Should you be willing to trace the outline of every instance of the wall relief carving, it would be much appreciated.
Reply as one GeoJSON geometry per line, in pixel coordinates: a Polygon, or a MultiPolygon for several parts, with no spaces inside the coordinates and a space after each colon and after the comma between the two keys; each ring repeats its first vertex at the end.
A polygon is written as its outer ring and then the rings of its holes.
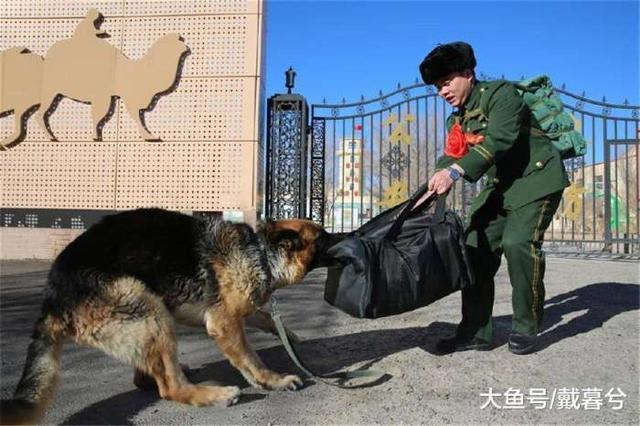
{"type": "Polygon", "coordinates": [[[146,128],[143,114],[152,110],[160,97],[174,91],[178,84],[183,63],[190,51],[178,33],[170,33],[157,40],[140,60],[129,59],[117,48],[104,39],[109,37],[100,27],[104,17],[96,10],[92,8],[77,26],[72,37],[54,43],[44,58],[31,52],[27,48],[17,47],[0,52],[0,116],[15,113],[15,131],[1,142],[2,150],[15,145],[26,138],[26,123],[34,111],[36,121],[53,142],[57,140],[49,124],[49,120],[62,96],[91,105],[94,140],[102,140],[102,128],[114,112],[114,97],[119,97],[123,102],[130,116],[136,124],[141,138],[147,141],[157,141],[162,140],[146,128]]]}

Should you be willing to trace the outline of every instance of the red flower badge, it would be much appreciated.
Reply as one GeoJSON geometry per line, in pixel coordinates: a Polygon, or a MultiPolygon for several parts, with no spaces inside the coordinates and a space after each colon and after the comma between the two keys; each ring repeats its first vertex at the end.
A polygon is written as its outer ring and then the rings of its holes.
{"type": "Polygon", "coordinates": [[[459,123],[455,123],[452,127],[448,135],[447,142],[444,151],[445,155],[458,159],[459,159],[468,153],[468,145],[476,145],[482,143],[484,140],[484,136],[471,133],[463,133],[462,128],[459,123]]]}
{"type": "Polygon", "coordinates": [[[447,142],[444,151],[445,155],[458,159],[462,158],[468,151],[468,149],[465,136],[459,123],[455,123],[452,127],[448,135],[447,142]]]}

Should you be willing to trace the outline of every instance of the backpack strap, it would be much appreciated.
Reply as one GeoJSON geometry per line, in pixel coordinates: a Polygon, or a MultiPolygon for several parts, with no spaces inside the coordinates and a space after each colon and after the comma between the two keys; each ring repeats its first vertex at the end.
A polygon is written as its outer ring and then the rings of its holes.
{"type": "MultiPolygon", "coordinates": [[[[472,119],[477,117],[481,120],[486,121],[487,117],[484,113],[482,107],[468,111],[467,110],[463,116],[463,120],[472,119]]],[[[484,96],[484,92],[483,95],[481,96],[484,96]]]]}
{"type": "MultiPolygon", "coordinates": [[[[488,110],[489,97],[486,90],[481,93],[480,102],[479,108],[470,111],[465,114],[465,118],[472,118],[478,116],[488,122],[488,116],[483,112],[488,110]]],[[[546,133],[542,130],[531,126],[527,126],[530,133],[535,136],[543,136],[548,137],[546,133]]],[[[531,89],[527,87],[516,84],[516,88],[525,91],[531,91],[531,89]]],[[[536,102],[536,103],[544,101],[543,99],[536,102]]]]}

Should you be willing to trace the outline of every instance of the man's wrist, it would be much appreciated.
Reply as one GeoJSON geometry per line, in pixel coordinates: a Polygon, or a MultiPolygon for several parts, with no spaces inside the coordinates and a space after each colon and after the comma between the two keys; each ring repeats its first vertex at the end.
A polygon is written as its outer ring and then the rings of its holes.
{"type": "Polygon", "coordinates": [[[464,175],[464,171],[458,166],[456,164],[452,164],[452,165],[447,167],[446,169],[448,172],[449,176],[454,182],[458,180],[464,175]]]}
{"type": "Polygon", "coordinates": [[[451,167],[457,170],[461,176],[464,176],[465,174],[464,169],[456,163],[454,163],[449,167],[451,167]]]}

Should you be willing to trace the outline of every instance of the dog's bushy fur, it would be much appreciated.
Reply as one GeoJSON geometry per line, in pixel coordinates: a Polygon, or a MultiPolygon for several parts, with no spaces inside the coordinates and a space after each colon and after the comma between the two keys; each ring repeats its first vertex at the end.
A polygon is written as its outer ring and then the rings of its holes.
{"type": "Polygon", "coordinates": [[[296,389],[301,383],[299,376],[278,374],[265,367],[247,342],[244,331],[244,319],[257,313],[263,319],[262,328],[273,332],[273,322],[259,307],[267,302],[275,288],[300,281],[309,270],[318,264],[331,239],[323,229],[309,221],[295,220],[265,223],[256,233],[246,224],[235,224],[216,219],[202,219],[160,209],[142,209],[109,216],[85,232],[65,248],[51,266],[40,317],[36,322],[22,377],[12,401],[2,401],[0,416],[3,423],[29,423],[38,421],[53,393],[59,369],[61,347],[65,339],[95,347],[135,366],[137,376],[148,375],[154,379],[161,397],[193,405],[206,405],[221,401],[230,404],[236,402],[240,393],[238,387],[200,386],[189,383],[177,361],[175,322],[204,326],[228,359],[252,385],[272,389],[296,389]]]}

